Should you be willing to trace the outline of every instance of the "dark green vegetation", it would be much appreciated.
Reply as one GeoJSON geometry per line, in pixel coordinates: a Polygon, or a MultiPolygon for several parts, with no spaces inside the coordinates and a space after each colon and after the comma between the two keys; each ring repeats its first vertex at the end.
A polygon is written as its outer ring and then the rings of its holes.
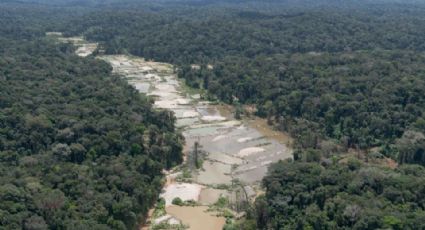
{"type": "Polygon", "coordinates": [[[271,167],[269,175],[264,180],[264,185],[267,190],[266,196],[256,200],[257,212],[257,225],[259,229],[424,229],[425,211],[425,170],[422,166],[410,165],[404,165],[395,170],[363,165],[354,160],[345,165],[329,165],[324,167],[314,163],[279,163],[271,167]]]}
{"type": "Polygon", "coordinates": [[[90,58],[84,61],[73,56],[67,46],[52,46],[39,40],[19,45],[10,41],[15,33],[30,39],[36,38],[48,30],[60,30],[69,35],[82,35],[101,43],[106,53],[129,53],[177,65],[180,75],[191,87],[204,89],[208,98],[236,105],[241,116],[243,105],[255,105],[258,115],[264,117],[279,130],[289,132],[296,140],[295,162],[274,164],[263,184],[267,189],[266,196],[257,201],[247,220],[235,229],[374,229],[378,228],[407,229],[424,229],[424,205],[425,125],[425,34],[425,5],[418,1],[379,0],[341,1],[336,0],[274,1],[222,1],[218,0],[144,1],[88,1],[81,5],[61,0],[43,3],[57,6],[20,4],[6,9],[2,31],[2,50],[9,49],[2,57],[2,80],[6,82],[1,92],[1,140],[3,179],[11,191],[19,190],[23,196],[0,198],[22,206],[6,205],[0,219],[23,224],[27,218],[38,223],[41,217],[54,227],[60,217],[65,220],[59,223],[105,223],[114,228],[119,225],[134,226],[134,214],[143,214],[155,198],[159,188],[159,170],[179,162],[179,138],[173,133],[172,116],[164,112],[153,112],[148,102],[111,75],[107,66],[90,58]],[[356,149],[359,157],[365,160],[391,158],[403,165],[391,170],[368,162],[344,161],[347,149],[356,149]],[[54,213],[44,211],[35,200],[46,192],[65,201],[54,213]],[[131,210],[123,208],[128,200],[137,199],[137,185],[122,178],[152,185],[142,189],[142,202],[131,202],[131,210]],[[71,188],[68,184],[75,180],[75,172],[81,172],[83,181],[71,188]],[[32,78],[18,79],[33,68],[32,78]],[[26,189],[25,185],[34,182],[38,190],[26,189]],[[83,186],[88,186],[89,195],[80,195],[83,186]],[[62,133],[73,132],[72,140],[62,133]],[[201,69],[191,68],[191,64],[199,64],[201,69]],[[20,10],[29,17],[18,17],[20,10]],[[135,186],[129,193],[126,186],[135,186]],[[153,170],[139,172],[146,167],[153,170]],[[140,181],[137,176],[148,178],[140,181]]]}
{"type": "Polygon", "coordinates": [[[326,8],[284,8],[241,11],[232,7],[223,8],[205,7],[197,11],[180,10],[184,16],[170,13],[125,11],[121,13],[99,12],[71,22],[75,26],[71,34],[84,34],[90,39],[102,42],[107,53],[129,53],[176,64],[180,67],[179,74],[190,86],[207,90],[209,98],[233,104],[255,104],[259,115],[265,117],[280,130],[289,132],[296,140],[295,162],[272,165],[270,174],[264,181],[266,196],[258,200],[244,223],[226,226],[226,229],[374,229],[381,228],[404,229],[421,229],[424,218],[423,179],[424,170],[421,166],[403,165],[396,170],[351,160],[348,164],[339,164],[339,154],[350,148],[362,150],[368,159],[392,158],[401,163],[425,164],[425,118],[424,45],[425,5],[369,4],[326,8]],[[200,69],[190,68],[193,63],[202,65],[200,69]],[[129,26],[118,27],[123,22],[129,26]]]}
{"type": "Polygon", "coordinates": [[[157,60],[171,62],[180,66],[179,76],[185,79],[190,86],[208,90],[209,97],[232,103],[255,104],[258,110],[256,114],[265,117],[279,129],[288,132],[297,138],[297,147],[319,149],[321,141],[330,138],[345,148],[356,148],[365,150],[374,147],[383,147],[381,153],[400,161],[425,164],[425,159],[415,160],[401,160],[402,155],[396,143],[406,130],[420,131],[424,112],[424,63],[425,5],[375,4],[345,6],[334,9],[328,8],[291,7],[283,8],[239,11],[233,7],[224,7],[219,10],[213,7],[203,7],[196,10],[182,7],[179,14],[170,12],[165,9],[154,11],[123,10],[117,13],[107,10],[93,13],[71,21],[67,31],[71,34],[84,34],[89,39],[100,41],[104,46],[107,53],[130,53],[157,60]],[[194,69],[189,66],[194,63],[201,64],[201,69],[194,69]],[[213,65],[214,69],[208,69],[207,64],[213,65]],[[122,23],[128,26],[118,26],[122,23]]]}
{"type": "Polygon", "coordinates": [[[166,111],[153,111],[150,99],[141,95],[123,80],[111,74],[111,67],[106,63],[90,57],[83,59],[73,54],[74,50],[70,45],[57,45],[45,39],[42,28],[37,28],[36,24],[42,20],[42,16],[34,16],[35,25],[30,23],[34,11],[28,10],[16,11],[21,14],[1,14],[1,26],[0,61],[0,229],[135,229],[143,220],[157,198],[162,186],[162,170],[181,163],[181,137],[174,130],[174,116],[166,111]]]}

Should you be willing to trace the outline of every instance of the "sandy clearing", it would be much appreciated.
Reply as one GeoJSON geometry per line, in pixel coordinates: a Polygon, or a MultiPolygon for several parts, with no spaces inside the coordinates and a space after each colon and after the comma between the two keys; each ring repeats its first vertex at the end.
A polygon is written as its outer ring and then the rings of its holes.
{"type": "Polygon", "coordinates": [[[177,103],[177,104],[182,105],[189,105],[191,102],[191,100],[186,98],[178,98],[180,99],[176,99],[177,103]]]}
{"type": "Polygon", "coordinates": [[[243,163],[244,162],[242,159],[234,157],[227,155],[228,154],[213,152],[215,153],[211,153],[208,155],[208,159],[219,162],[224,164],[233,165],[239,165],[243,163]]]}
{"type": "Polygon", "coordinates": [[[98,45],[97,43],[90,43],[84,40],[85,39],[81,36],[77,37],[59,37],[58,40],[62,42],[69,42],[76,46],[77,48],[75,52],[78,56],[82,57],[86,57],[90,55],[97,49],[98,45]]]}
{"type": "Polygon", "coordinates": [[[147,93],[149,91],[150,85],[149,83],[134,82],[130,82],[136,89],[137,90],[142,93],[147,93]]]}
{"type": "Polygon", "coordinates": [[[223,139],[227,137],[226,135],[218,135],[220,136],[216,136],[212,141],[212,142],[216,142],[223,139]]]}
{"type": "Polygon", "coordinates": [[[155,70],[151,67],[147,66],[142,66],[140,69],[140,70],[146,72],[155,70]]]}
{"type": "Polygon", "coordinates": [[[272,161],[268,160],[269,161],[265,161],[261,162],[261,166],[263,166],[268,165],[272,163],[272,161]]]}
{"type": "Polygon", "coordinates": [[[230,127],[239,126],[241,123],[241,121],[234,120],[230,120],[232,121],[228,121],[219,123],[217,124],[225,127],[230,127]]]}
{"type": "Polygon", "coordinates": [[[190,126],[195,124],[200,121],[198,119],[198,118],[194,117],[196,118],[178,118],[177,121],[176,126],[179,127],[190,126]]]}
{"type": "Polygon", "coordinates": [[[171,184],[167,186],[163,189],[166,191],[160,195],[160,197],[164,198],[166,202],[166,206],[172,205],[172,200],[177,197],[178,197],[184,201],[192,200],[197,201],[198,201],[203,186],[197,184],[181,183],[174,183],[176,184],[171,184]]]}
{"type": "Polygon", "coordinates": [[[253,139],[252,137],[245,137],[243,138],[239,138],[237,141],[237,142],[242,143],[248,142],[249,141],[253,139]]]}
{"type": "Polygon", "coordinates": [[[152,92],[147,95],[149,95],[158,97],[162,99],[166,99],[174,102],[175,104],[176,102],[176,98],[180,97],[174,92],[167,92],[163,91],[153,90],[152,92]]]}
{"type": "Polygon", "coordinates": [[[170,92],[176,92],[175,86],[170,84],[157,84],[156,83],[155,88],[161,91],[170,92]]]}
{"type": "Polygon", "coordinates": [[[154,106],[158,108],[169,109],[176,108],[177,106],[177,105],[174,101],[164,100],[158,100],[156,101],[155,101],[154,105],[156,105],[154,106]]]}
{"type": "Polygon", "coordinates": [[[164,222],[165,222],[171,225],[180,225],[181,223],[181,221],[172,216],[168,214],[166,215],[165,215],[153,220],[153,223],[156,225],[160,224],[164,222]]]}
{"type": "Polygon", "coordinates": [[[153,221],[154,224],[158,224],[162,222],[166,221],[171,218],[172,218],[172,216],[167,214],[167,215],[162,216],[158,218],[153,221]]]}
{"type": "Polygon", "coordinates": [[[156,74],[148,73],[150,74],[146,74],[145,77],[146,78],[153,80],[161,80],[161,78],[156,74]]]}
{"type": "Polygon", "coordinates": [[[215,116],[209,115],[205,116],[203,116],[200,118],[204,121],[210,122],[215,121],[225,121],[226,119],[225,117],[218,115],[213,115],[215,116]]]}
{"type": "Polygon", "coordinates": [[[256,147],[251,147],[247,148],[240,150],[238,154],[237,155],[237,156],[242,157],[246,157],[256,153],[260,153],[265,151],[265,149],[264,148],[256,147]]]}
{"type": "Polygon", "coordinates": [[[109,61],[112,66],[116,66],[115,67],[120,65],[120,62],[115,60],[111,60],[109,61]]]}
{"type": "Polygon", "coordinates": [[[198,117],[199,115],[199,113],[195,111],[187,111],[183,112],[182,118],[191,118],[198,117]]]}

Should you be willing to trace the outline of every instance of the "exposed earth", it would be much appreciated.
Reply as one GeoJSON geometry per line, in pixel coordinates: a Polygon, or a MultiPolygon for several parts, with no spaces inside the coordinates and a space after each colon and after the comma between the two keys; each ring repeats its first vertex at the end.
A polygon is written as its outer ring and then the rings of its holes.
{"type": "MultiPolygon", "coordinates": [[[[284,135],[279,134],[266,124],[264,120],[257,118],[245,118],[241,120],[237,120],[232,117],[232,107],[228,106],[215,105],[208,101],[203,101],[198,93],[189,93],[176,75],[173,66],[169,64],[149,61],[142,58],[125,55],[99,55],[98,58],[110,63],[115,73],[124,78],[139,91],[154,98],[155,102],[154,106],[159,109],[167,109],[173,111],[177,119],[177,125],[186,139],[184,154],[188,162],[196,142],[199,144],[201,167],[197,169],[187,164],[167,173],[167,181],[161,195],[165,200],[165,211],[159,215],[151,217],[149,228],[160,224],[164,224],[178,228],[219,230],[223,228],[225,220],[218,211],[207,212],[208,206],[213,206],[221,196],[232,202],[236,202],[240,199],[241,188],[246,195],[245,199],[252,199],[261,192],[259,183],[267,172],[267,168],[271,163],[281,160],[292,158],[292,150],[288,145],[288,138],[284,135]],[[173,199],[178,197],[183,201],[192,201],[192,206],[178,206],[172,204],[173,199]]],[[[70,38],[63,38],[58,34],[53,34],[63,42],[73,42],[77,47],[77,55],[84,57],[90,55],[97,48],[97,44],[86,42],[82,37],[70,38]]]]}

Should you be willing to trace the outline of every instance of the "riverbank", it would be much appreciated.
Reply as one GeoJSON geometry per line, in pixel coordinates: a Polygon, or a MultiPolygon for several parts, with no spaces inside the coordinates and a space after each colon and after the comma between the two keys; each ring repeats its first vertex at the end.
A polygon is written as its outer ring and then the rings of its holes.
{"type": "MultiPolygon", "coordinates": [[[[115,73],[124,78],[136,89],[154,99],[154,108],[171,110],[177,118],[176,125],[185,137],[186,141],[184,148],[185,164],[170,172],[166,172],[167,179],[161,196],[165,201],[164,207],[155,207],[162,209],[153,211],[150,220],[151,225],[147,228],[161,229],[161,226],[167,227],[197,229],[199,224],[210,223],[202,225],[204,229],[218,230],[222,229],[225,223],[225,217],[240,215],[236,212],[229,216],[227,207],[237,210],[242,202],[250,202],[261,192],[260,181],[266,175],[268,166],[272,163],[281,160],[292,158],[291,139],[282,133],[274,131],[264,120],[256,117],[237,120],[232,117],[233,110],[231,106],[215,105],[201,99],[199,94],[189,92],[174,72],[173,66],[169,64],[149,61],[142,58],[124,55],[99,55],[98,58],[110,63],[115,73]],[[212,207],[224,200],[227,206],[208,213],[208,207],[212,207]],[[193,207],[173,205],[172,201],[177,198],[193,207]]],[[[80,38],[62,38],[62,41],[75,42],[78,47],[77,54],[84,57],[88,56],[87,52],[92,52],[93,43],[86,43],[80,38]]]]}
{"type": "MultiPolygon", "coordinates": [[[[227,117],[223,111],[225,107],[201,100],[198,94],[189,94],[184,88],[173,71],[173,66],[163,63],[147,61],[142,58],[119,55],[111,56],[100,56],[99,58],[108,62],[113,66],[114,72],[127,79],[129,83],[141,92],[153,97],[155,101],[154,106],[159,109],[167,109],[173,111],[177,119],[176,125],[180,129],[186,140],[185,147],[186,165],[177,171],[169,172],[168,181],[161,196],[166,200],[166,211],[170,208],[173,212],[167,214],[180,221],[191,229],[197,229],[190,226],[193,220],[185,218],[196,216],[207,218],[214,217],[217,213],[206,214],[204,209],[202,213],[194,214],[201,209],[190,209],[192,215],[176,215],[175,213],[186,213],[189,207],[172,205],[172,199],[179,198],[184,202],[189,201],[199,205],[213,205],[220,197],[224,197],[231,203],[238,203],[240,199],[249,199],[254,198],[259,190],[259,183],[266,173],[268,165],[276,161],[292,157],[292,150],[286,145],[291,141],[288,137],[273,130],[266,125],[266,121],[258,118],[241,120],[237,120],[231,117],[231,107],[227,107],[228,112],[227,117]],[[196,143],[203,164],[196,170],[190,162],[196,143]],[[249,197],[240,197],[241,187],[249,197]]],[[[215,217],[215,221],[222,223],[207,225],[205,229],[217,230],[222,228],[224,223],[222,217],[215,217]]],[[[157,224],[161,217],[153,216],[151,223],[157,224]]]]}

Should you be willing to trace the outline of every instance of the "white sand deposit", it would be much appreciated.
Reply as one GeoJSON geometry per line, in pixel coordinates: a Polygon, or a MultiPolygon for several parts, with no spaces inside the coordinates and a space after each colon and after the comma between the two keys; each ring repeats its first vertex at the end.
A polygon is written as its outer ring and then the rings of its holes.
{"type": "Polygon", "coordinates": [[[188,105],[192,102],[191,101],[190,99],[182,98],[178,98],[180,99],[176,99],[177,103],[177,104],[182,105],[188,105]]]}
{"type": "Polygon", "coordinates": [[[242,143],[248,142],[249,141],[253,139],[252,137],[245,137],[243,138],[239,138],[237,141],[237,142],[242,143]]]}
{"type": "Polygon", "coordinates": [[[153,223],[157,225],[161,223],[165,222],[171,225],[176,225],[181,224],[179,223],[181,222],[172,216],[168,214],[163,216],[162,216],[154,220],[153,223]]]}
{"type": "Polygon", "coordinates": [[[177,183],[173,184],[170,184],[164,188],[165,192],[160,195],[160,197],[164,198],[166,202],[166,206],[172,205],[172,200],[175,198],[179,197],[181,200],[186,201],[191,200],[198,201],[203,186],[197,184],[181,183],[177,183]]]}
{"type": "Polygon", "coordinates": [[[181,118],[191,118],[196,117],[200,114],[199,113],[193,110],[194,111],[187,111],[183,112],[183,116],[182,114],[181,118]]]}
{"type": "Polygon", "coordinates": [[[268,165],[272,163],[272,161],[268,160],[270,161],[265,161],[261,162],[261,166],[263,166],[268,165]]]}
{"type": "Polygon", "coordinates": [[[201,120],[202,119],[204,121],[210,122],[213,121],[225,121],[226,119],[225,117],[218,115],[213,115],[215,116],[208,115],[210,116],[202,116],[201,120]]]}
{"type": "Polygon", "coordinates": [[[246,157],[256,153],[264,152],[265,150],[265,149],[258,147],[250,147],[248,148],[247,148],[240,150],[238,154],[237,155],[237,156],[242,157],[246,157]]]}
{"type": "Polygon", "coordinates": [[[154,105],[156,105],[154,106],[158,108],[169,109],[174,108],[178,105],[174,102],[176,101],[164,100],[158,100],[156,101],[155,101],[154,105]]]}

